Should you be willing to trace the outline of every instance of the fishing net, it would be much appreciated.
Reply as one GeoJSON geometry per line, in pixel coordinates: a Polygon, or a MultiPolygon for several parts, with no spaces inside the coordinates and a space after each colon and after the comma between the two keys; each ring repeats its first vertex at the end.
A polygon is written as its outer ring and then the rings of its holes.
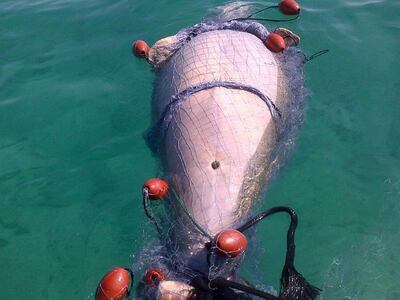
{"type": "MultiPolygon", "coordinates": [[[[233,19],[246,16],[249,7],[238,6],[235,10],[226,11],[214,18],[206,20],[158,42],[150,49],[150,61],[156,74],[153,102],[154,125],[148,133],[149,145],[160,158],[163,176],[169,182],[170,188],[169,198],[162,202],[150,203],[154,218],[159,228],[160,242],[143,252],[134,269],[138,270],[150,265],[169,271],[168,279],[189,282],[197,273],[205,274],[210,278],[220,276],[228,277],[234,274],[244,256],[230,259],[222,259],[215,255],[216,249],[204,247],[216,234],[225,228],[234,228],[247,221],[254,205],[267,183],[284,163],[293,146],[297,130],[302,121],[305,95],[303,74],[304,56],[300,50],[291,47],[279,54],[272,54],[263,43],[269,32],[261,23],[233,19]]],[[[148,295],[153,296],[155,289],[147,289],[148,295]]]]}

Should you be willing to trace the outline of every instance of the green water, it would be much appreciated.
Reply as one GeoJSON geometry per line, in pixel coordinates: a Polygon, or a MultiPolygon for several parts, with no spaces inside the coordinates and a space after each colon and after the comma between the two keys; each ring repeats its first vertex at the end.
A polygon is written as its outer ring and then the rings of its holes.
{"type": "MultiPolygon", "coordinates": [[[[0,6],[0,299],[90,299],[99,280],[110,267],[117,265],[131,265],[142,248],[155,238],[155,233],[142,212],[140,190],[143,182],[157,173],[157,160],[153,158],[142,137],[150,122],[150,102],[153,76],[147,64],[131,55],[130,46],[133,39],[142,38],[151,43],[199,20],[223,1],[142,1],[2,0],[0,6]]],[[[270,188],[262,207],[280,204],[292,205],[300,213],[300,224],[297,236],[297,267],[309,280],[324,290],[321,299],[371,299],[400,300],[400,97],[399,20],[400,2],[395,0],[355,0],[319,1],[303,0],[302,19],[287,25],[301,35],[303,48],[308,54],[326,47],[332,52],[306,65],[306,84],[312,94],[308,97],[306,121],[299,137],[296,150],[290,162],[270,188]]],[[[255,252],[264,248],[256,274],[261,282],[269,282],[277,286],[283,259],[285,220],[274,218],[262,225],[258,232],[260,240],[255,252]]],[[[246,263],[242,274],[255,273],[246,263]]]]}

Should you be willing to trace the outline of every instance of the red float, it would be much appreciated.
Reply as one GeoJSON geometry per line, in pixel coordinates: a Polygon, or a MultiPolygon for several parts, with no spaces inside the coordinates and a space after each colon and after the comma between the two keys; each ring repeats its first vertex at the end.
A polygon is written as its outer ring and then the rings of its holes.
{"type": "Polygon", "coordinates": [[[288,15],[298,15],[300,12],[300,7],[298,3],[296,1],[292,0],[282,0],[279,4],[279,9],[283,14],[288,15]]]}
{"type": "Polygon", "coordinates": [[[136,56],[143,58],[146,58],[150,49],[150,48],[146,42],[142,40],[138,40],[133,44],[132,51],[136,56]]]}
{"type": "Polygon", "coordinates": [[[144,282],[148,285],[153,286],[158,285],[158,283],[166,279],[166,275],[160,270],[155,268],[149,268],[146,272],[144,279],[144,282]]]}
{"type": "Polygon", "coordinates": [[[131,282],[131,278],[130,274],[126,269],[119,267],[113,269],[105,275],[99,284],[96,293],[96,300],[121,300],[128,294],[131,282]]]}
{"type": "Polygon", "coordinates": [[[274,33],[270,33],[267,37],[265,43],[266,47],[272,52],[276,53],[281,52],[286,48],[286,43],[283,37],[278,34],[274,33]]]}
{"type": "Polygon", "coordinates": [[[168,184],[167,182],[159,178],[152,178],[145,182],[144,186],[142,187],[148,190],[149,198],[153,200],[161,199],[165,197],[167,194],[169,189],[168,184]]]}
{"type": "Polygon", "coordinates": [[[245,236],[240,232],[234,229],[229,229],[221,231],[216,237],[215,242],[218,250],[221,255],[226,256],[231,258],[236,257],[244,253],[247,247],[247,240],[245,236]]]}

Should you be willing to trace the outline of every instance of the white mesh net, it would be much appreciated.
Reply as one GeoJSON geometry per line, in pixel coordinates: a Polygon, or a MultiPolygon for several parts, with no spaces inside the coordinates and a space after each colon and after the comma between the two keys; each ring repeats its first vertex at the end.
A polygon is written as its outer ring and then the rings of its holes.
{"type": "MultiPolygon", "coordinates": [[[[289,48],[281,54],[272,54],[261,41],[269,33],[265,27],[256,22],[228,21],[220,17],[184,30],[153,47],[152,60],[157,76],[153,100],[155,124],[149,135],[149,139],[156,139],[159,146],[155,151],[160,155],[164,176],[169,183],[171,190],[169,201],[152,206],[163,230],[160,246],[146,252],[135,267],[136,271],[147,265],[157,266],[168,271],[168,278],[188,282],[198,273],[211,277],[220,276],[233,277],[241,259],[220,259],[213,250],[205,247],[205,243],[223,229],[234,228],[248,219],[248,215],[268,181],[285,160],[292,146],[297,129],[302,121],[305,92],[303,86],[303,54],[297,48],[289,48]]],[[[147,291],[154,294],[154,288],[147,291]]]]}

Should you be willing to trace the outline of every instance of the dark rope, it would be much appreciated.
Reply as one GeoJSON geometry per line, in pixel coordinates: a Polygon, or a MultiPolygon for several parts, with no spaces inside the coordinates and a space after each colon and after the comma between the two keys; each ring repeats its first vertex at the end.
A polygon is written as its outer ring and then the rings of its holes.
{"type": "Polygon", "coordinates": [[[143,207],[146,215],[151,222],[155,225],[159,235],[162,237],[162,230],[160,225],[153,213],[150,206],[150,200],[148,190],[147,188],[143,188],[143,192],[142,190],[143,196],[143,207]]]}
{"type": "Polygon", "coordinates": [[[323,49],[325,50],[321,50],[311,55],[312,56],[307,56],[304,54],[305,59],[305,63],[310,61],[316,58],[329,52],[329,49],[323,49]]]}
{"type": "Polygon", "coordinates": [[[243,21],[250,20],[259,21],[278,22],[286,22],[293,21],[299,18],[300,14],[298,14],[294,17],[289,19],[279,19],[261,18],[253,18],[253,16],[257,15],[262,12],[263,12],[272,8],[277,8],[280,6],[276,5],[272,5],[274,6],[269,6],[265,8],[261,9],[246,17],[232,19],[232,20],[229,21],[243,21]]]}
{"type": "Polygon", "coordinates": [[[176,200],[183,211],[192,223],[201,234],[211,240],[213,240],[213,237],[199,224],[198,223],[191,214],[186,207],[182,201],[173,187],[171,187],[171,191],[172,191],[174,195],[176,200]]]}
{"type": "Polygon", "coordinates": [[[210,299],[227,300],[235,300],[250,299],[249,297],[243,297],[242,293],[237,293],[233,290],[237,290],[246,293],[247,296],[250,294],[269,300],[280,300],[275,296],[263,291],[257,289],[253,287],[226,279],[222,277],[217,277],[210,280],[209,278],[202,276],[196,276],[191,280],[190,285],[194,287],[196,291],[195,291],[193,299],[198,300],[210,299]]]}
{"type": "Polygon", "coordinates": [[[282,36],[284,40],[288,39],[292,41],[295,46],[299,45],[298,44],[298,41],[290,35],[286,35],[282,36]]]}
{"type": "MultiPolygon", "coordinates": [[[[149,194],[148,189],[144,188],[142,192],[143,194],[143,207],[146,215],[151,222],[155,225],[160,237],[160,239],[163,235],[162,228],[161,226],[157,220],[151,209],[149,194]]],[[[197,223],[193,217],[187,209],[184,204],[179,197],[176,192],[172,187],[171,190],[173,193],[175,197],[176,202],[177,202],[185,214],[189,219],[198,231],[204,236],[211,240],[213,239],[201,225],[197,223]]]]}
{"type": "Polygon", "coordinates": [[[295,236],[295,232],[298,222],[297,213],[291,208],[283,206],[275,207],[259,214],[243,225],[236,230],[243,232],[255,225],[262,220],[271,215],[281,212],[285,212],[289,214],[291,218],[290,225],[287,234],[287,247],[285,261],[281,276],[281,286],[279,299],[286,300],[311,300],[316,298],[319,294],[320,289],[309,284],[306,280],[294,267],[295,249],[295,244],[294,240],[295,236]]]}
{"type": "Polygon", "coordinates": [[[280,299],[271,294],[257,289],[243,284],[226,279],[222,277],[218,277],[216,278],[211,280],[210,282],[210,286],[211,288],[216,287],[227,287],[242,291],[268,300],[278,300],[280,299]]]}
{"type": "Polygon", "coordinates": [[[298,14],[294,17],[289,19],[278,19],[260,18],[243,18],[233,19],[235,20],[242,21],[246,20],[259,21],[278,22],[288,22],[293,21],[299,18],[300,14],[298,14]]]}
{"type": "Polygon", "coordinates": [[[203,90],[211,89],[217,87],[221,87],[229,89],[243,90],[254,94],[261,98],[266,104],[269,110],[274,121],[278,122],[281,117],[281,113],[277,106],[273,102],[272,100],[257,88],[240,83],[228,81],[209,81],[211,82],[201,83],[197,85],[189,87],[173,96],[170,102],[164,110],[159,120],[156,125],[156,128],[162,127],[161,138],[165,137],[166,132],[172,119],[173,114],[177,111],[185,100],[190,96],[194,94],[203,90]]]}
{"type": "MultiPolygon", "coordinates": [[[[271,215],[282,212],[286,212],[290,215],[291,219],[290,225],[287,234],[287,248],[284,267],[283,268],[280,281],[281,287],[279,297],[277,297],[253,287],[219,277],[208,281],[210,289],[232,288],[269,300],[314,300],[319,294],[320,289],[319,289],[309,284],[301,274],[297,272],[294,266],[295,250],[295,244],[294,240],[295,236],[295,232],[298,222],[298,218],[296,212],[291,208],[283,206],[275,207],[259,214],[238,228],[238,231],[243,232],[257,224],[257,223],[271,215]]],[[[199,284],[199,288],[204,288],[204,278],[202,282],[198,279],[194,284],[199,284]]]]}
{"type": "Polygon", "coordinates": [[[291,222],[287,234],[287,250],[285,264],[292,266],[294,261],[295,251],[295,247],[294,238],[295,232],[297,225],[297,216],[296,212],[292,209],[284,206],[275,207],[268,210],[259,214],[243,225],[238,228],[237,231],[243,232],[250,228],[265,218],[273,214],[281,212],[285,212],[289,214],[291,218],[291,222]]]}
{"type": "Polygon", "coordinates": [[[133,271],[129,268],[124,268],[125,270],[129,272],[131,278],[130,285],[128,289],[127,297],[129,297],[133,287],[134,280],[134,276],[133,271]]]}
{"type": "Polygon", "coordinates": [[[258,14],[264,11],[268,10],[272,8],[277,8],[280,6],[278,5],[271,5],[273,6],[269,6],[259,10],[249,15],[247,18],[253,17],[253,16],[258,14]]]}

